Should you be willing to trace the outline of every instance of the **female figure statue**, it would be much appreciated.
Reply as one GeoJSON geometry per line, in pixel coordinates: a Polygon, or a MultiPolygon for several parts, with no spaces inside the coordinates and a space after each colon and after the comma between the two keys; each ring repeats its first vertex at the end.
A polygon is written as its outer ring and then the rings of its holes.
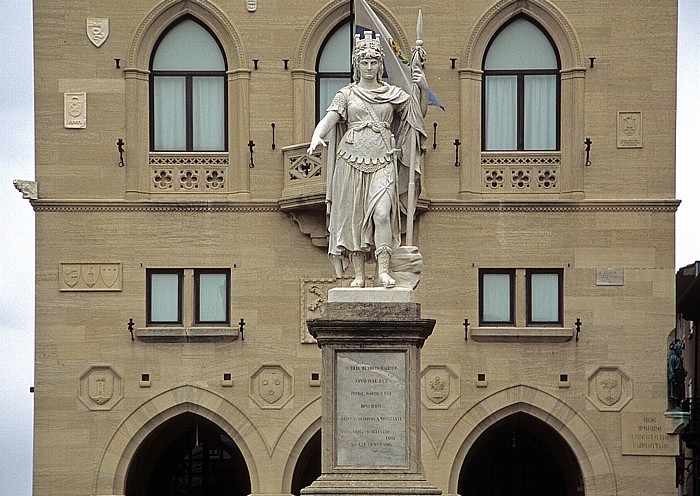
{"type": "Polygon", "coordinates": [[[322,138],[330,132],[328,159],[326,203],[330,211],[329,232],[329,253],[338,277],[343,277],[348,257],[356,274],[351,286],[362,288],[365,284],[365,258],[373,251],[377,261],[379,283],[388,289],[396,284],[389,274],[389,264],[392,251],[400,245],[400,196],[408,189],[399,183],[407,176],[402,158],[410,147],[415,147],[411,155],[420,157],[420,146],[424,138],[423,117],[427,111],[428,89],[424,73],[418,65],[412,68],[414,95],[381,81],[384,55],[378,37],[372,38],[372,32],[365,32],[363,40],[356,34],[353,55],[353,82],[337,92],[324,117],[316,127],[308,150],[309,155],[319,146],[327,146],[322,138]]]}

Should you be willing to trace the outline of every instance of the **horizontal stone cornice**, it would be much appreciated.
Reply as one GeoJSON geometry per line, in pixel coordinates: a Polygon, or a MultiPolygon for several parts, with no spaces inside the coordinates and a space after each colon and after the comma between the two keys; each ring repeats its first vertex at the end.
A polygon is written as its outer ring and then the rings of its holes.
{"type": "Polygon", "coordinates": [[[210,200],[153,201],[95,200],[32,200],[31,204],[36,212],[126,212],[141,211],[164,212],[189,211],[218,212],[266,212],[281,211],[277,201],[267,200],[240,201],[210,200]]]}
{"type": "MultiPolygon", "coordinates": [[[[680,200],[672,199],[603,199],[599,200],[429,200],[425,202],[428,211],[434,212],[451,211],[497,212],[588,212],[592,211],[609,212],[675,212],[680,204],[680,200]]],[[[264,212],[280,211],[289,209],[290,205],[273,200],[228,201],[224,200],[149,200],[137,201],[115,200],[97,200],[39,199],[30,201],[36,212],[88,212],[111,211],[152,211],[156,212],[179,211],[264,212]]]]}
{"type": "Polygon", "coordinates": [[[657,200],[645,199],[608,199],[604,200],[431,200],[428,211],[467,211],[490,212],[585,212],[590,211],[613,212],[675,212],[680,204],[680,200],[661,199],[657,200]]]}

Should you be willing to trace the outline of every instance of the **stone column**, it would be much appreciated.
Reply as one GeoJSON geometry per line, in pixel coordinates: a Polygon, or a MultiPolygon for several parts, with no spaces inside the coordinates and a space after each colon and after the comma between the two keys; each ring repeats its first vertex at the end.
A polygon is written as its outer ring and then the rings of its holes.
{"type": "Polygon", "coordinates": [[[420,305],[415,303],[413,291],[407,289],[359,288],[337,288],[329,291],[329,298],[323,318],[308,321],[308,327],[322,350],[323,369],[322,410],[322,474],[313,484],[302,490],[302,495],[440,495],[441,491],[427,482],[422,473],[420,442],[421,432],[420,409],[420,349],[434,328],[435,320],[420,318],[420,305]]]}

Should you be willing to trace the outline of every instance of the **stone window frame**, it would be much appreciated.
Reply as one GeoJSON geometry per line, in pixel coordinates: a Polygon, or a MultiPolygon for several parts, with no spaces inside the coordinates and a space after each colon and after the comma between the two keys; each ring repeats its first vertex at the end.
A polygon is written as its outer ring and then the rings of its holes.
{"type": "Polygon", "coordinates": [[[146,269],[146,322],[148,327],[161,326],[183,326],[183,291],[184,273],[183,269],[146,269]],[[153,285],[152,276],[159,274],[166,275],[173,275],[177,277],[177,319],[173,321],[168,321],[154,320],[152,311],[153,305],[153,285]]]}
{"type": "Polygon", "coordinates": [[[479,325],[486,327],[494,327],[515,326],[516,322],[516,273],[515,269],[485,269],[479,269],[479,325]],[[509,318],[507,321],[492,321],[484,319],[485,293],[484,289],[485,285],[484,276],[489,274],[502,275],[507,275],[509,278],[509,310],[508,308],[509,318]]]}
{"type": "Polygon", "coordinates": [[[555,45],[546,30],[535,21],[526,15],[522,14],[512,17],[500,27],[491,39],[482,62],[482,100],[481,127],[482,152],[486,151],[486,136],[484,132],[486,120],[486,104],[484,96],[486,92],[486,78],[491,75],[506,75],[518,77],[517,88],[518,93],[517,104],[517,148],[502,150],[506,152],[515,152],[530,151],[539,153],[560,150],[561,132],[561,83],[559,69],[527,69],[493,70],[483,69],[486,59],[486,55],[493,42],[510,24],[519,19],[523,19],[539,29],[548,40],[556,56],[558,66],[561,66],[560,58],[555,45]],[[552,149],[526,149],[524,142],[524,125],[526,109],[523,94],[525,87],[524,79],[531,75],[549,75],[556,76],[556,106],[555,110],[556,132],[556,146],[552,149]]]}
{"type": "Polygon", "coordinates": [[[181,327],[210,326],[229,326],[231,319],[231,268],[226,268],[147,268],[146,273],[146,321],[148,327],[160,326],[181,327]],[[199,298],[200,291],[199,287],[201,274],[223,274],[226,278],[226,318],[222,321],[211,322],[200,320],[199,298]],[[150,277],[155,274],[169,274],[176,275],[178,279],[178,317],[177,321],[153,321],[151,313],[152,282],[150,277]]]}
{"type": "Polygon", "coordinates": [[[539,267],[537,268],[479,268],[478,276],[479,320],[479,326],[485,328],[491,328],[495,331],[499,328],[513,328],[525,331],[529,328],[540,328],[544,327],[555,328],[562,328],[564,324],[564,268],[539,267]],[[531,279],[533,274],[556,274],[558,278],[558,317],[556,321],[548,322],[532,321],[532,302],[531,279]],[[484,308],[484,274],[501,274],[510,276],[509,290],[510,294],[510,319],[506,321],[486,321],[483,316],[484,308]]]}
{"type": "Polygon", "coordinates": [[[536,326],[547,327],[563,327],[563,321],[564,271],[560,268],[555,269],[525,269],[526,289],[526,327],[536,326]],[[557,321],[535,321],[532,317],[533,300],[532,285],[532,276],[538,274],[555,274],[558,278],[558,282],[557,321]]]}
{"type": "MultiPolygon", "coordinates": [[[[572,25],[560,9],[547,0],[500,0],[486,11],[475,23],[467,34],[460,61],[460,96],[459,123],[461,140],[464,144],[460,149],[460,162],[466,166],[459,169],[459,198],[466,200],[483,198],[485,193],[498,193],[502,196],[511,193],[557,193],[564,198],[575,199],[583,198],[585,152],[584,141],[584,87],[586,71],[580,40],[572,25]],[[535,22],[549,36],[560,59],[560,150],[555,158],[560,164],[556,173],[559,177],[555,188],[523,189],[514,188],[485,190],[482,184],[484,180],[481,164],[485,161],[499,160],[498,152],[482,152],[482,63],[490,42],[503,26],[519,15],[535,22]]],[[[532,153],[535,160],[541,160],[541,152],[524,152],[516,152],[519,160],[528,162],[532,153]]],[[[512,151],[504,155],[512,155],[512,151]]]]}
{"type": "Polygon", "coordinates": [[[207,267],[189,268],[177,267],[147,267],[144,272],[145,298],[145,327],[135,329],[135,337],[139,340],[145,342],[197,342],[232,341],[237,339],[240,331],[239,327],[231,327],[231,317],[233,308],[232,281],[232,267],[207,267]],[[196,286],[199,281],[199,275],[207,273],[221,273],[226,274],[226,322],[208,322],[200,321],[198,315],[198,292],[196,286]],[[150,275],[157,273],[178,274],[178,322],[164,322],[152,321],[150,309],[151,303],[151,282],[150,275]]]}
{"type": "MultiPolygon", "coordinates": [[[[244,51],[240,36],[227,16],[217,7],[207,0],[165,0],[146,15],[133,36],[124,71],[126,97],[125,140],[126,181],[125,194],[126,200],[141,200],[153,197],[158,191],[154,191],[151,162],[155,160],[192,163],[215,161],[220,168],[224,169],[226,180],[223,188],[173,188],[163,192],[215,193],[223,199],[246,201],[250,199],[249,154],[248,145],[250,130],[249,89],[251,72],[247,65],[248,58],[244,51]],[[208,29],[220,44],[226,60],[226,91],[228,98],[226,113],[228,126],[226,139],[229,151],[219,153],[203,152],[176,152],[164,154],[150,151],[150,114],[143,109],[149,109],[150,81],[150,63],[152,54],[163,34],[172,26],[187,17],[193,18],[208,29]]],[[[177,176],[177,171],[167,171],[177,176]]]]}
{"type": "MultiPolygon", "coordinates": [[[[181,152],[198,154],[204,151],[194,148],[193,137],[193,79],[201,76],[214,77],[224,82],[224,88],[222,104],[228,110],[228,92],[226,86],[226,68],[222,71],[200,70],[196,71],[192,70],[185,71],[179,70],[156,70],[152,68],[154,58],[162,42],[171,30],[187,20],[191,20],[203,28],[212,38],[220,50],[226,64],[225,50],[214,34],[209,30],[208,26],[204,24],[196,17],[186,15],[179,18],[169,26],[161,35],[152,51],[150,64],[149,97],[149,148],[151,152],[164,152],[177,155],[181,152]],[[158,77],[176,77],[185,79],[185,115],[186,149],[175,151],[164,149],[156,149],[154,109],[155,105],[154,79],[158,77]]],[[[224,141],[221,149],[211,151],[220,152],[228,152],[228,112],[224,111],[224,141]]]]}

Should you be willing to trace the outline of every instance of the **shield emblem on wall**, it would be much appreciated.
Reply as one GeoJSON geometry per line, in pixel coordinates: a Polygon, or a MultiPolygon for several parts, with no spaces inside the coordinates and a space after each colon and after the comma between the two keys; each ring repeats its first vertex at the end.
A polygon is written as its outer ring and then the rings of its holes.
{"type": "Polygon", "coordinates": [[[620,400],[622,392],[622,381],[619,371],[613,370],[606,371],[602,371],[598,374],[596,388],[596,392],[599,400],[604,404],[608,406],[611,406],[620,400]]]}
{"type": "Polygon", "coordinates": [[[259,394],[266,402],[272,404],[279,400],[282,396],[284,392],[284,377],[280,370],[274,369],[269,369],[262,372],[259,377],[259,394]]]}
{"type": "Polygon", "coordinates": [[[72,288],[78,283],[81,273],[81,267],[78,265],[63,265],[63,278],[66,285],[72,288]]]}
{"type": "Polygon", "coordinates": [[[86,21],[86,30],[89,40],[98,48],[105,42],[109,34],[109,18],[88,18],[86,21]]]}
{"type": "Polygon", "coordinates": [[[89,377],[88,386],[88,395],[96,404],[101,405],[107,402],[112,398],[114,386],[113,381],[113,376],[110,374],[101,374],[93,374],[89,377]]]}
{"type": "Polygon", "coordinates": [[[88,287],[93,287],[96,283],[99,277],[100,272],[99,270],[99,266],[93,265],[84,267],[83,278],[88,287]]]}
{"type": "Polygon", "coordinates": [[[107,266],[101,266],[100,270],[101,276],[103,281],[107,287],[112,287],[116,282],[118,278],[119,271],[118,266],[109,265],[107,266]]]}
{"type": "Polygon", "coordinates": [[[447,399],[450,393],[450,376],[447,370],[443,369],[434,369],[426,376],[427,382],[426,395],[434,402],[439,404],[440,403],[447,399]]]}

